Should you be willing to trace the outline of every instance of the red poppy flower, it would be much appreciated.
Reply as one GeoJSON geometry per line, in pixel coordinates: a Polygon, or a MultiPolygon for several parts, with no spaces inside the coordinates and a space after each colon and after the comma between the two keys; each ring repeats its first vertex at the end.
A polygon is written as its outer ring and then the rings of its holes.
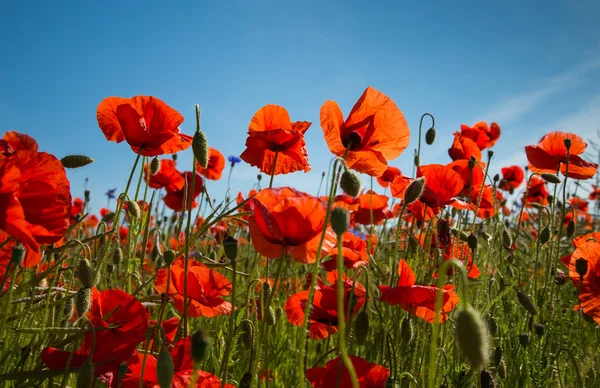
{"type": "MultiPolygon", "coordinates": [[[[340,387],[352,387],[350,375],[345,365],[340,361],[340,356],[326,363],[325,367],[317,367],[311,368],[306,371],[306,377],[314,388],[330,388],[335,387],[339,384],[340,387]],[[341,377],[339,372],[341,370],[341,377]]],[[[387,380],[390,376],[390,370],[384,367],[367,361],[357,356],[349,355],[351,361],[357,375],[359,386],[361,388],[385,388],[387,380]]]]}
{"type": "Polygon", "coordinates": [[[4,134],[2,139],[0,139],[0,150],[3,154],[8,155],[20,150],[33,151],[38,151],[38,145],[36,141],[31,137],[25,134],[20,133],[15,131],[9,131],[4,134]]]}
{"type": "Polygon", "coordinates": [[[39,245],[53,244],[63,237],[69,226],[71,201],[70,186],[62,163],[52,155],[42,152],[19,150],[8,156],[0,156],[0,228],[25,245],[34,255],[28,255],[21,265],[25,267],[37,266],[41,259],[39,245]]]}
{"type": "Polygon", "coordinates": [[[577,215],[583,215],[588,212],[588,201],[586,201],[580,198],[576,197],[572,197],[567,200],[575,211],[577,215]]]}
{"type": "MultiPolygon", "coordinates": [[[[92,292],[92,306],[87,317],[96,329],[95,334],[94,352],[92,356],[92,363],[103,363],[94,367],[94,374],[109,385],[111,377],[110,372],[116,370],[122,362],[130,357],[136,348],[145,338],[149,326],[148,321],[149,316],[143,305],[134,297],[120,290],[105,290],[100,292],[94,288],[92,292]]],[[[41,358],[49,369],[64,369],[70,356],[71,352],[49,347],[42,351],[41,358]]],[[[81,348],[74,353],[71,362],[71,366],[80,366],[84,364],[92,349],[92,333],[87,331],[81,348]]]]}
{"type": "MultiPolygon", "coordinates": [[[[359,197],[353,197],[346,194],[341,194],[334,197],[333,207],[340,207],[345,209],[349,211],[353,211],[358,210],[360,206],[360,202],[359,197]]],[[[321,197],[326,201],[328,201],[328,196],[321,197]]]]}
{"type": "Polygon", "coordinates": [[[458,195],[462,190],[464,185],[462,177],[449,166],[445,166],[437,164],[431,164],[429,165],[419,166],[417,170],[417,177],[425,177],[425,185],[420,201],[432,208],[444,208],[452,202],[454,197],[458,195]]]}
{"type": "MultiPolygon", "coordinates": [[[[286,187],[281,188],[264,189],[257,193],[251,200],[253,209],[249,221],[250,234],[255,250],[260,254],[270,258],[280,257],[283,249],[296,260],[303,263],[312,263],[316,261],[316,256],[322,232],[325,226],[325,218],[327,203],[320,198],[286,187]]],[[[335,246],[336,238],[332,230],[328,227],[321,253],[322,257],[328,254],[331,249],[335,246]]]]}
{"type": "Polygon", "coordinates": [[[398,176],[402,175],[400,170],[397,168],[392,166],[388,166],[384,173],[381,176],[377,177],[377,180],[380,185],[384,188],[386,188],[390,186],[396,176],[398,176]]]}
{"type": "Polygon", "coordinates": [[[81,198],[75,198],[73,201],[70,211],[70,224],[74,224],[76,222],[77,216],[77,215],[81,214],[83,210],[84,202],[81,198]]]}
{"type": "Polygon", "coordinates": [[[464,196],[469,196],[472,187],[479,187],[484,181],[484,171],[481,167],[486,165],[482,162],[474,165],[473,169],[469,168],[469,160],[464,159],[460,159],[452,162],[447,165],[449,167],[460,175],[463,181],[464,187],[459,195],[464,196]]]}
{"type": "Polygon", "coordinates": [[[597,164],[585,161],[579,155],[585,152],[587,144],[582,138],[575,134],[562,132],[551,132],[543,136],[537,146],[529,146],[525,147],[526,152],[529,163],[529,169],[534,172],[543,173],[556,173],[560,164],[560,170],[564,175],[566,171],[566,167],[567,149],[564,143],[566,139],[570,139],[571,143],[569,160],[568,175],[570,178],[583,180],[588,179],[594,176],[598,168],[597,164]]]}
{"type": "Polygon", "coordinates": [[[354,223],[365,225],[371,225],[372,223],[375,225],[381,224],[386,219],[393,218],[394,216],[391,210],[388,209],[388,197],[384,195],[379,195],[372,191],[368,191],[367,193],[363,194],[358,197],[359,205],[358,209],[351,213],[351,218],[354,223]]]}
{"type": "MultiPolygon", "coordinates": [[[[461,200],[454,200],[451,205],[456,209],[477,211],[477,217],[484,219],[490,218],[496,214],[496,202],[494,199],[494,192],[491,185],[485,185],[482,190],[481,186],[473,188],[468,198],[468,203],[461,200]]],[[[496,197],[501,201],[503,199],[500,193],[496,191],[496,197]]]]}
{"type": "Polygon", "coordinates": [[[517,188],[524,182],[525,174],[522,168],[518,166],[512,166],[510,167],[506,167],[501,169],[502,175],[502,180],[500,181],[499,188],[506,191],[512,191],[517,188]]]}
{"type": "Polygon", "coordinates": [[[527,193],[527,197],[526,197],[524,202],[527,204],[532,203],[537,203],[544,206],[548,205],[548,199],[549,193],[547,190],[545,182],[543,179],[537,176],[532,176],[527,193]]]}
{"type": "Polygon", "coordinates": [[[480,150],[483,150],[489,147],[493,147],[499,138],[501,133],[500,127],[497,123],[493,122],[490,126],[484,122],[478,122],[472,127],[462,124],[461,127],[461,133],[463,136],[472,140],[476,143],[480,150]]]}
{"type": "Polygon", "coordinates": [[[574,308],[581,309],[583,313],[594,319],[600,325],[600,242],[593,240],[588,240],[579,246],[573,253],[568,265],[569,269],[569,276],[575,287],[579,289],[579,305],[574,308]],[[576,270],[576,263],[578,259],[583,259],[587,261],[587,271],[582,280],[580,286],[580,276],[576,270]]]}
{"type": "Polygon", "coordinates": [[[397,158],[405,149],[408,145],[410,140],[410,132],[404,115],[392,100],[382,93],[369,86],[354,106],[344,122],[342,111],[336,102],[329,100],[324,103],[320,112],[320,119],[326,142],[331,152],[341,158],[350,147],[345,160],[348,167],[362,173],[377,177],[383,175],[387,168],[387,161],[397,158]]]}
{"type": "Polygon", "coordinates": [[[201,176],[192,172],[186,172],[181,175],[185,183],[187,180],[187,191],[185,188],[185,184],[181,189],[175,190],[170,190],[167,186],[167,193],[163,198],[166,206],[171,209],[178,212],[181,211],[188,210],[188,206],[190,199],[190,197],[193,198],[191,208],[196,208],[198,204],[195,198],[199,196],[203,187],[203,182],[201,176]],[[184,205],[184,198],[188,202],[184,205]],[[193,194],[192,191],[192,185],[193,183],[193,194]],[[194,178],[194,183],[191,182],[194,178]]]}
{"type": "MultiPolygon", "coordinates": [[[[230,303],[221,298],[230,294],[232,286],[228,279],[223,275],[207,267],[201,263],[195,260],[190,260],[188,264],[187,282],[188,290],[188,307],[187,314],[191,317],[197,317],[199,316],[212,317],[231,314],[231,303],[230,303]]],[[[159,269],[155,281],[155,287],[159,292],[173,294],[174,304],[178,311],[183,314],[184,308],[183,304],[184,284],[184,261],[182,255],[171,266],[171,274],[169,290],[166,289],[168,272],[167,268],[159,269]]]]}
{"type": "Polygon", "coordinates": [[[183,189],[185,182],[184,177],[181,172],[176,169],[176,162],[171,159],[162,159],[160,162],[160,168],[156,174],[148,176],[149,168],[148,164],[145,166],[144,171],[145,178],[150,188],[159,189],[164,188],[168,191],[174,192],[183,189]]]}
{"type": "Polygon", "coordinates": [[[450,157],[454,160],[465,159],[467,160],[473,157],[477,160],[481,160],[482,156],[481,151],[478,145],[471,139],[465,136],[459,132],[454,133],[454,139],[453,143],[451,147],[448,151],[450,157]]]}
{"type": "MultiPolygon", "coordinates": [[[[476,264],[473,263],[472,255],[472,251],[465,242],[455,242],[446,246],[444,253],[444,260],[448,260],[455,259],[462,262],[467,270],[469,279],[476,279],[480,277],[480,272],[476,264]]],[[[448,271],[448,275],[451,275],[453,272],[453,267],[448,271]]],[[[437,278],[437,272],[434,276],[434,278],[437,278]]]]}
{"type": "Polygon", "coordinates": [[[205,177],[210,180],[218,180],[222,177],[222,173],[224,169],[225,165],[225,159],[222,153],[216,149],[211,147],[209,149],[209,159],[207,168],[202,168],[197,162],[196,169],[197,173],[205,177]]]}
{"type": "Polygon", "coordinates": [[[184,121],[183,116],[158,98],[151,96],[136,96],[130,99],[119,97],[107,97],[99,105],[97,109],[97,121],[107,140],[119,143],[126,140],[134,152],[146,156],[153,156],[176,153],[186,149],[191,146],[193,137],[179,132],[179,125],[184,121]]]}
{"type": "MultiPolygon", "coordinates": [[[[397,287],[381,286],[379,287],[381,294],[380,301],[393,305],[398,305],[412,314],[425,320],[433,324],[435,317],[435,301],[438,288],[434,286],[425,286],[415,285],[416,277],[414,273],[405,260],[401,259],[399,263],[398,270],[399,279],[397,287]]],[[[442,291],[443,295],[441,313],[440,317],[442,322],[447,321],[448,315],[459,302],[459,296],[453,291],[454,285],[445,285],[442,291]]]]}
{"type": "MultiPolygon", "coordinates": [[[[343,233],[343,242],[342,253],[345,267],[351,269],[355,269],[361,266],[366,266],[368,263],[367,244],[365,240],[349,232],[343,233]]],[[[331,271],[336,270],[337,250],[333,249],[330,255],[330,259],[321,263],[326,271],[331,271]]]]}
{"type": "MultiPolygon", "coordinates": [[[[581,246],[589,240],[594,240],[600,243],[600,232],[593,232],[574,237],[572,241],[572,245],[576,248],[581,246]]],[[[560,259],[563,264],[568,267],[572,256],[572,253],[560,259]]]]}
{"type": "Polygon", "coordinates": [[[257,111],[250,123],[246,145],[246,149],[239,157],[251,165],[259,168],[261,172],[270,175],[285,174],[302,170],[307,173],[310,169],[304,134],[312,123],[304,121],[292,123],[286,109],[277,105],[267,105],[257,111]],[[272,169],[275,163],[275,170],[272,169]]]}
{"type": "Polygon", "coordinates": [[[592,184],[592,192],[589,194],[588,199],[591,200],[598,200],[598,199],[600,195],[600,187],[598,187],[592,184]]]}
{"type": "MultiPolygon", "coordinates": [[[[337,277],[337,271],[327,272],[327,280],[332,286],[325,283],[319,279],[314,295],[313,306],[309,320],[309,337],[315,339],[324,339],[334,334],[338,331],[337,298],[337,289],[335,284],[337,277]]],[[[291,324],[302,327],[305,313],[305,306],[308,299],[309,290],[305,290],[291,296],[287,301],[284,307],[288,320],[291,324]]],[[[348,311],[348,301],[350,297],[353,284],[354,284],[353,298],[356,302],[356,306],[352,310],[353,315],[357,314],[360,309],[365,302],[366,298],[365,288],[358,282],[355,283],[344,275],[343,277],[344,285],[344,311],[348,311]]]]}

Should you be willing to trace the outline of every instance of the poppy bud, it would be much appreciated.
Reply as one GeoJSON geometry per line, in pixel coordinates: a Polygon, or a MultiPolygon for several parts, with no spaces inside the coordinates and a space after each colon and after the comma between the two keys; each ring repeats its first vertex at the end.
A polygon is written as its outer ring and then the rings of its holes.
{"type": "Polygon", "coordinates": [[[538,323],[534,325],[534,329],[536,334],[538,337],[542,337],[544,335],[545,329],[543,324],[539,323],[538,323]]]}
{"type": "Polygon", "coordinates": [[[78,291],[75,297],[75,309],[78,316],[80,318],[86,313],[88,312],[91,307],[91,288],[81,287],[78,291]]]}
{"type": "Polygon", "coordinates": [[[126,362],[122,362],[119,366],[118,369],[118,380],[120,383],[127,373],[128,369],[128,365],[126,362]]]}
{"type": "Polygon", "coordinates": [[[203,131],[199,130],[195,132],[192,142],[192,147],[193,153],[200,166],[203,168],[207,168],[209,160],[209,152],[208,143],[205,135],[203,131]]]}
{"type": "Polygon", "coordinates": [[[167,266],[170,266],[174,261],[176,257],[176,253],[175,251],[171,249],[167,249],[163,254],[163,259],[167,266]]]}
{"type": "Polygon", "coordinates": [[[69,155],[62,158],[61,162],[65,168],[69,168],[72,169],[82,167],[89,164],[93,162],[95,160],[90,157],[82,155],[69,155]]]}
{"type": "Polygon", "coordinates": [[[248,319],[244,319],[240,324],[241,335],[240,336],[241,339],[246,348],[250,349],[252,347],[253,341],[254,331],[254,327],[253,323],[249,320],[248,319]]]}
{"type": "Polygon", "coordinates": [[[107,224],[112,222],[114,220],[115,214],[114,212],[108,212],[110,213],[106,213],[101,219],[101,222],[107,223],[107,224]]]}
{"type": "Polygon", "coordinates": [[[515,288],[515,290],[517,293],[517,298],[519,302],[531,315],[535,315],[537,314],[537,310],[534,304],[529,295],[526,294],[520,291],[515,288]]]}
{"type": "Polygon", "coordinates": [[[572,238],[575,232],[575,223],[572,218],[567,226],[566,233],[567,238],[572,238]]]}
{"type": "Polygon", "coordinates": [[[108,273],[111,274],[114,272],[114,265],[112,264],[107,264],[106,267],[108,273]]]}
{"type": "Polygon", "coordinates": [[[503,357],[503,348],[500,346],[499,346],[494,349],[494,364],[496,367],[497,368],[501,362],[503,357]]]}
{"type": "Polygon", "coordinates": [[[544,180],[548,182],[548,183],[559,184],[561,183],[561,180],[557,175],[549,173],[542,173],[541,176],[544,180]]]}
{"type": "Polygon", "coordinates": [[[502,239],[503,245],[506,249],[510,249],[511,248],[513,244],[513,240],[511,235],[507,228],[505,227],[503,227],[502,234],[502,239]]]}
{"type": "Polygon", "coordinates": [[[93,384],[94,380],[94,370],[93,365],[90,361],[86,361],[81,368],[78,373],[76,384],[76,388],[91,388],[93,384]]]}
{"type": "Polygon", "coordinates": [[[414,331],[413,327],[412,322],[408,317],[404,317],[401,323],[401,334],[402,340],[405,345],[410,345],[414,339],[414,331]]]}
{"type": "Polygon", "coordinates": [[[114,264],[117,265],[119,265],[123,260],[123,251],[121,247],[116,247],[113,253],[112,259],[114,264]]]}
{"type": "Polygon", "coordinates": [[[415,154],[414,159],[414,165],[417,167],[421,166],[420,165],[420,156],[417,154],[415,154]]]}
{"type": "Polygon", "coordinates": [[[473,170],[475,166],[476,159],[473,157],[471,157],[468,162],[468,168],[471,170],[473,170]]]}
{"type": "Polygon", "coordinates": [[[434,127],[432,127],[428,129],[425,136],[426,144],[430,145],[434,143],[436,136],[436,131],[434,127]]]}
{"type": "Polygon", "coordinates": [[[156,175],[158,172],[160,168],[160,161],[156,155],[151,161],[150,166],[150,171],[151,175],[156,175]]]}
{"type": "Polygon", "coordinates": [[[271,285],[268,281],[264,281],[266,282],[263,282],[262,287],[263,296],[265,303],[271,297],[271,293],[272,289],[271,290],[271,285]]]}
{"type": "Polygon", "coordinates": [[[70,318],[72,314],[73,304],[73,299],[70,297],[66,299],[65,304],[63,308],[63,319],[68,319],[70,318]]]}
{"type": "Polygon", "coordinates": [[[238,386],[240,388],[249,388],[251,387],[252,379],[252,375],[250,372],[246,372],[242,377],[238,386]]]}
{"type": "Polygon", "coordinates": [[[488,160],[492,158],[494,154],[493,150],[488,150],[487,154],[488,156],[488,160]]]}
{"type": "Polygon", "coordinates": [[[348,212],[344,209],[339,207],[335,207],[331,212],[331,225],[333,230],[336,234],[339,239],[348,229],[349,223],[349,217],[348,212]]]}
{"type": "Polygon", "coordinates": [[[78,277],[83,287],[90,288],[94,287],[95,283],[94,272],[93,268],[92,268],[88,259],[83,259],[79,261],[78,270],[77,268],[78,277]]]}
{"type": "Polygon", "coordinates": [[[470,234],[467,239],[467,243],[470,249],[472,249],[474,252],[477,248],[478,243],[477,238],[474,234],[470,234]]]}
{"type": "Polygon", "coordinates": [[[480,384],[481,388],[496,388],[497,386],[495,379],[491,371],[486,370],[482,370],[480,374],[480,384]]]}
{"type": "Polygon", "coordinates": [[[576,272],[581,276],[579,277],[583,277],[587,274],[588,270],[588,262],[585,258],[580,258],[575,261],[575,266],[576,272]]]}
{"type": "Polygon", "coordinates": [[[478,312],[468,306],[458,311],[455,317],[455,336],[458,346],[462,353],[467,359],[473,368],[484,368],[488,361],[488,332],[478,312]]]}
{"type": "Polygon", "coordinates": [[[567,138],[564,140],[564,144],[567,149],[570,149],[572,142],[571,144],[571,139],[569,138],[567,138]]]}
{"type": "Polygon", "coordinates": [[[529,334],[524,332],[518,335],[518,338],[519,342],[523,348],[526,348],[528,346],[529,342],[529,334]]]}
{"type": "Polygon", "coordinates": [[[173,161],[177,161],[177,154],[172,154],[172,159],[173,161]]]}
{"type": "Polygon", "coordinates": [[[200,329],[191,335],[191,353],[194,360],[197,363],[203,360],[208,354],[210,346],[210,340],[205,334],[202,329],[200,329]]]}
{"type": "Polygon", "coordinates": [[[356,339],[358,345],[362,345],[366,339],[368,335],[370,325],[369,318],[368,314],[364,308],[357,315],[355,319],[354,327],[354,331],[356,339]]]}
{"type": "Polygon", "coordinates": [[[358,175],[351,171],[346,169],[342,174],[340,180],[340,187],[342,188],[343,192],[352,197],[357,197],[360,191],[361,184],[360,179],[358,175]]]}
{"type": "Polygon", "coordinates": [[[423,193],[425,185],[425,177],[421,177],[417,179],[410,182],[406,189],[404,193],[404,201],[405,205],[409,205],[419,199],[423,193]]]}
{"type": "Polygon", "coordinates": [[[157,378],[160,388],[170,388],[171,386],[174,373],[174,364],[171,355],[168,350],[164,349],[159,352],[159,353],[156,365],[157,378]]]}
{"type": "Polygon", "coordinates": [[[498,328],[496,319],[492,316],[489,316],[486,321],[487,321],[488,329],[491,335],[494,336],[496,335],[497,329],[498,328]]]}
{"type": "Polygon", "coordinates": [[[539,240],[542,245],[549,241],[550,237],[550,230],[548,227],[544,227],[541,231],[539,236],[539,240]]]}
{"type": "Polygon", "coordinates": [[[501,179],[500,178],[499,174],[495,174],[493,178],[494,183],[495,182],[497,182],[501,179]]]}
{"type": "Polygon", "coordinates": [[[504,360],[502,360],[496,369],[496,372],[500,378],[505,379],[507,375],[507,370],[506,365],[504,360]]]}
{"type": "Polygon", "coordinates": [[[26,249],[22,244],[18,242],[13,247],[11,254],[11,263],[16,266],[20,264],[24,258],[26,253],[26,249]]]}
{"type": "Polygon", "coordinates": [[[441,244],[445,247],[451,243],[450,228],[450,224],[448,220],[444,218],[439,221],[438,228],[438,239],[441,244]]]}
{"type": "Polygon", "coordinates": [[[155,244],[151,252],[151,253],[150,257],[151,261],[156,262],[156,261],[160,255],[160,251],[158,247],[158,244],[155,244]]]}
{"type": "Polygon", "coordinates": [[[274,326],[276,323],[276,318],[275,311],[272,306],[269,306],[266,316],[266,321],[267,325],[272,326],[274,326]]]}
{"type": "Polygon", "coordinates": [[[91,194],[90,190],[84,190],[84,198],[86,202],[89,202],[90,200],[90,194],[91,194]]]}
{"type": "Polygon", "coordinates": [[[226,257],[231,261],[232,261],[236,260],[238,252],[238,241],[233,237],[229,235],[224,238],[223,243],[224,252],[226,257]]]}
{"type": "Polygon", "coordinates": [[[127,208],[129,215],[134,218],[140,218],[141,214],[141,211],[139,206],[137,202],[136,201],[128,200],[125,204],[127,208]]]}

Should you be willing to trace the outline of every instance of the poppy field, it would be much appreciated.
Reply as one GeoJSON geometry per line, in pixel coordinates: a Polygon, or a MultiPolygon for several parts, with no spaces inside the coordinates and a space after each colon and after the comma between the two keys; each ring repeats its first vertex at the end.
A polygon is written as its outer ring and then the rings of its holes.
{"type": "Polygon", "coordinates": [[[528,166],[495,165],[494,144],[506,140],[498,122],[467,123],[456,129],[445,164],[430,164],[426,149],[436,141],[435,117],[426,112],[417,128],[410,128],[400,107],[381,91],[368,87],[352,107],[340,107],[333,96],[320,107],[320,123],[294,120],[293,108],[266,104],[249,119],[245,150],[227,157],[210,145],[211,130],[203,131],[200,106],[190,112],[178,112],[156,96],[106,97],[97,106],[97,124],[106,140],[132,149],[124,191],[109,190],[107,207],[96,209],[90,207],[90,192],[73,192],[66,172],[95,162],[88,155],[68,155],[61,159],[41,148],[33,137],[17,130],[5,132],[0,142],[0,387],[110,387],[114,388],[187,387],[315,387],[319,388],[456,387],[600,387],[600,236],[598,215],[600,188],[596,160],[574,128],[550,132],[523,150],[528,166]],[[315,168],[324,170],[317,193],[277,184],[281,174],[301,174],[315,168]],[[321,130],[331,155],[329,166],[312,166],[304,133],[321,130]],[[257,168],[254,189],[242,193],[231,178],[231,170],[240,162],[257,168]],[[227,180],[229,189],[224,201],[211,195],[207,181],[227,180]],[[393,165],[399,158],[413,161],[413,171],[402,171],[393,165]],[[197,127],[194,133],[182,133],[183,113],[197,127]],[[177,162],[179,152],[193,155],[191,166],[177,162]],[[411,137],[418,145],[414,152],[407,150],[411,137]]]}

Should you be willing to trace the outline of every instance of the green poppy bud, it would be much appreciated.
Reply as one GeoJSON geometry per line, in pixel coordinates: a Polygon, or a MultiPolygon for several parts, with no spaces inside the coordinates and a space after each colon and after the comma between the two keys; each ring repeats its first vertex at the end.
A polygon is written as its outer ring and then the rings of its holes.
{"type": "Polygon", "coordinates": [[[231,261],[232,261],[236,260],[238,252],[238,242],[236,239],[229,235],[227,235],[223,240],[223,245],[225,256],[231,261]]]}
{"type": "Polygon", "coordinates": [[[171,249],[167,249],[163,254],[163,259],[167,266],[169,266],[175,261],[176,257],[176,253],[175,251],[171,249]]]}
{"type": "Polygon", "coordinates": [[[414,202],[420,198],[424,190],[426,180],[424,176],[414,180],[410,182],[406,189],[404,193],[404,202],[406,206],[414,202]]]}
{"type": "Polygon", "coordinates": [[[93,365],[90,361],[86,361],[81,368],[78,373],[76,384],[76,388],[92,388],[94,381],[94,369],[93,365]]]}
{"type": "Polygon", "coordinates": [[[434,127],[432,127],[428,129],[425,136],[426,144],[430,145],[434,143],[436,136],[436,131],[434,127]]]}
{"type": "Polygon", "coordinates": [[[455,338],[461,353],[465,356],[469,363],[474,368],[483,368],[487,365],[489,354],[488,350],[489,342],[487,329],[478,312],[468,306],[458,311],[455,317],[455,338]]]}
{"type": "Polygon", "coordinates": [[[151,160],[150,167],[150,171],[151,175],[156,175],[158,172],[160,168],[160,160],[156,156],[151,160]]]}
{"type": "Polygon", "coordinates": [[[159,352],[156,365],[156,370],[157,378],[160,388],[170,388],[172,383],[174,372],[174,364],[171,355],[168,350],[164,349],[159,352]]]}
{"type": "Polygon", "coordinates": [[[361,185],[360,179],[358,175],[351,171],[346,169],[342,174],[340,180],[340,187],[342,188],[343,192],[352,197],[357,197],[360,191],[361,185]]]}
{"type": "Polygon", "coordinates": [[[348,212],[344,209],[339,207],[335,207],[331,212],[331,225],[333,230],[339,238],[348,230],[349,222],[349,217],[348,212]]]}
{"type": "Polygon", "coordinates": [[[67,168],[72,169],[82,167],[89,164],[93,162],[95,160],[90,157],[82,155],[69,155],[69,156],[62,157],[61,162],[65,168],[67,168]]]}
{"type": "Polygon", "coordinates": [[[75,297],[75,307],[78,317],[81,318],[84,314],[88,312],[91,307],[91,288],[81,287],[78,291],[75,297]]]}
{"type": "Polygon", "coordinates": [[[368,336],[370,324],[368,314],[366,310],[362,309],[357,315],[354,322],[354,331],[356,340],[358,345],[362,345],[368,336]]]}
{"type": "Polygon", "coordinates": [[[537,314],[537,310],[534,304],[529,295],[526,294],[520,291],[515,288],[515,290],[517,293],[517,298],[520,304],[533,316],[537,314]]]}
{"type": "Polygon", "coordinates": [[[82,287],[90,288],[94,287],[95,284],[94,269],[92,268],[88,259],[81,259],[79,263],[77,271],[78,277],[81,283],[82,287]]]}
{"type": "Polygon", "coordinates": [[[199,330],[193,333],[191,337],[191,352],[192,356],[196,363],[197,363],[205,359],[208,354],[210,347],[210,338],[206,336],[203,330],[199,329],[199,330]]]}
{"type": "Polygon", "coordinates": [[[192,142],[192,147],[193,153],[200,166],[207,169],[209,160],[209,149],[207,140],[205,135],[203,131],[200,130],[195,132],[192,142]]]}

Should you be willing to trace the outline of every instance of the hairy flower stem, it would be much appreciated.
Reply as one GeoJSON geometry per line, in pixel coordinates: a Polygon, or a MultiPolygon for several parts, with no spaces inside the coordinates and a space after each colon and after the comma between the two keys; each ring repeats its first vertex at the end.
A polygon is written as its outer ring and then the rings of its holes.
{"type": "Polygon", "coordinates": [[[236,289],[236,263],[237,259],[231,260],[231,265],[233,272],[231,284],[232,284],[231,299],[231,312],[229,318],[229,322],[228,337],[225,352],[221,366],[221,377],[222,387],[224,388],[227,380],[228,367],[231,348],[235,335],[234,328],[235,330],[235,311],[236,289]]]}

